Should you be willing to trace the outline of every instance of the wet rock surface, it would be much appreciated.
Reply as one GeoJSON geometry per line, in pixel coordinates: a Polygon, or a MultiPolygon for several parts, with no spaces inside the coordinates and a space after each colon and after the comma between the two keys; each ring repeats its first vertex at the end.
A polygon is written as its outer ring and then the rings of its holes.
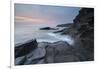
{"type": "Polygon", "coordinates": [[[59,42],[49,43],[45,43],[47,42],[42,43],[42,42],[38,44],[37,48],[34,49],[34,50],[27,54],[23,56],[19,57],[16,58],[15,63],[17,65],[22,65],[37,64],[52,63],[69,62],[84,61],[87,61],[88,60],[86,55],[85,54],[87,53],[85,49],[79,45],[80,46],[77,45],[76,47],[72,46],[70,46],[67,42],[61,41],[57,41],[59,42]]]}
{"type": "MultiPolygon", "coordinates": [[[[46,53],[44,45],[43,47],[42,47],[38,45],[37,45],[35,49],[34,46],[31,50],[33,51],[28,52],[28,53],[23,55],[23,56],[16,57],[15,60],[15,64],[18,65],[23,65],[34,64],[43,63],[44,62],[44,58],[46,53]]],[[[35,39],[35,42],[33,39],[34,43],[35,45],[37,43],[35,39]]],[[[23,49],[20,50],[24,50],[25,53],[24,47],[23,49]]],[[[27,50],[29,50],[28,47],[27,50]]],[[[17,50],[16,53],[18,52],[17,50]]],[[[16,47],[15,48],[16,50],[16,47]]],[[[19,52],[19,54],[20,54],[20,53],[19,52]]]]}
{"type": "Polygon", "coordinates": [[[31,40],[27,42],[18,46],[15,46],[15,58],[26,55],[27,54],[34,50],[37,46],[38,44],[36,40],[31,40]]]}

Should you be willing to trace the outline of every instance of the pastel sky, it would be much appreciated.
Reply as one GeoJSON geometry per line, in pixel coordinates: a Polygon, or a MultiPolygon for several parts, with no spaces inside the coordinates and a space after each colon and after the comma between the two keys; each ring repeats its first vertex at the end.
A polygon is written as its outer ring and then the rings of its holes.
{"type": "Polygon", "coordinates": [[[36,24],[45,24],[51,26],[57,25],[57,24],[72,23],[73,21],[73,20],[78,13],[80,9],[79,7],[71,7],[57,6],[42,5],[27,4],[17,4],[16,2],[15,7],[15,22],[16,24],[23,23],[31,23],[35,25],[36,24]]]}

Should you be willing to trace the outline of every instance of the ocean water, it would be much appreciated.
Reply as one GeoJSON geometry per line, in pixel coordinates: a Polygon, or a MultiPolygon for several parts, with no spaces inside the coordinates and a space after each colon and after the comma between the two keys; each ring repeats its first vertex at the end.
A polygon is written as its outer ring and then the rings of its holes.
{"type": "MultiPolygon", "coordinates": [[[[62,35],[59,33],[52,33],[58,30],[39,30],[39,27],[37,27],[33,25],[21,25],[23,26],[19,25],[21,26],[15,26],[15,34],[14,38],[15,36],[14,40],[15,44],[18,44],[27,42],[28,40],[35,39],[39,42],[51,42],[51,43],[59,41],[65,41],[69,43],[71,46],[74,42],[74,39],[69,35],[62,35]]],[[[61,28],[57,29],[59,30],[63,29],[61,28]]]]}

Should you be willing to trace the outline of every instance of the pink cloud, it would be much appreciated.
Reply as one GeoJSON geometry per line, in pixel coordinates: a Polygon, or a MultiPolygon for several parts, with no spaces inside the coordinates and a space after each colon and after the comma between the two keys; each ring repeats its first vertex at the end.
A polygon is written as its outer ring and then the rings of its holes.
{"type": "Polygon", "coordinates": [[[48,23],[50,21],[48,19],[44,18],[37,18],[26,16],[15,16],[15,20],[19,21],[26,22],[39,23],[48,23]]]}

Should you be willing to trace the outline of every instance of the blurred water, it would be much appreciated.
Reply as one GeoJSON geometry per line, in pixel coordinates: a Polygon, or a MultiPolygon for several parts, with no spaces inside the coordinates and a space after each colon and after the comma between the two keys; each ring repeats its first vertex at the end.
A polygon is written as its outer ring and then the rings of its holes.
{"type": "Polygon", "coordinates": [[[15,28],[15,44],[23,43],[29,40],[34,39],[36,38],[38,42],[51,42],[52,43],[58,41],[66,41],[70,44],[72,45],[74,42],[74,40],[68,35],[61,35],[58,33],[52,33],[58,30],[39,30],[38,26],[36,29],[34,26],[30,25],[26,27],[26,24],[25,26],[21,27],[23,26],[15,28]]]}

